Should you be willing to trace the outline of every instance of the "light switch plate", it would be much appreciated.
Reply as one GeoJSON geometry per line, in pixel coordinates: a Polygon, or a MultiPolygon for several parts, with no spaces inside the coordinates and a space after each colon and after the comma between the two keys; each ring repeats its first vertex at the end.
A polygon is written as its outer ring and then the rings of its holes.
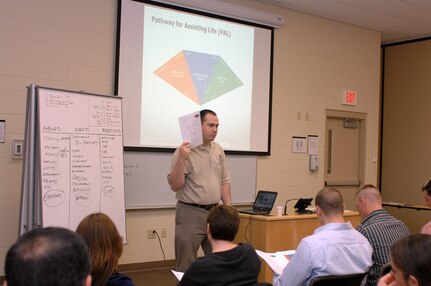
{"type": "Polygon", "coordinates": [[[13,139],[12,142],[12,159],[21,159],[23,158],[24,148],[24,142],[23,140],[13,139]]]}

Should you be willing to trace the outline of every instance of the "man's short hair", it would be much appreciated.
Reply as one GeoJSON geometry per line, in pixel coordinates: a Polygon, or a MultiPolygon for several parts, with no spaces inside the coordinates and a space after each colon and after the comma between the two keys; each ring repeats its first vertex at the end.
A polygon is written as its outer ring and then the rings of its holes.
{"type": "Polygon", "coordinates": [[[342,214],[344,213],[344,205],[343,198],[339,190],[330,187],[326,187],[318,192],[315,198],[315,203],[322,211],[325,215],[329,215],[342,214]]]}
{"type": "Polygon", "coordinates": [[[426,181],[425,182],[422,187],[422,191],[426,191],[429,196],[431,196],[431,179],[430,179],[426,181]]]}
{"type": "Polygon", "coordinates": [[[5,276],[8,286],[23,286],[27,285],[46,286],[82,286],[90,271],[90,260],[87,247],[83,239],[77,234],[65,228],[53,227],[38,228],[24,234],[17,241],[7,252],[5,263],[5,276]]]}
{"type": "Polygon", "coordinates": [[[238,231],[240,218],[238,212],[234,207],[225,205],[218,205],[213,207],[208,214],[207,221],[211,233],[211,237],[216,240],[233,241],[238,231]]]}
{"type": "Polygon", "coordinates": [[[378,188],[371,184],[367,184],[363,186],[356,192],[355,197],[356,198],[363,198],[365,197],[373,201],[380,203],[382,203],[382,198],[380,192],[378,188]]]}
{"type": "Polygon", "coordinates": [[[214,115],[212,116],[217,116],[217,114],[213,111],[208,109],[204,109],[200,111],[201,124],[202,122],[203,124],[206,115],[209,114],[214,115]]]}
{"type": "Polygon", "coordinates": [[[373,186],[375,185],[369,184],[365,184],[367,185],[362,186],[357,193],[358,193],[365,189],[374,189],[378,191],[377,187],[373,186]]]}

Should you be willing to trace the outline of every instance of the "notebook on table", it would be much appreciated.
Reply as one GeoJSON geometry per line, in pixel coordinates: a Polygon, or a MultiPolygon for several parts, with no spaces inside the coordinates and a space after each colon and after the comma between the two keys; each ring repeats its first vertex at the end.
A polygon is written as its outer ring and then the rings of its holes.
{"type": "Polygon", "coordinates": [[[259,190],[257,195],[253,204],[253,205],[252,209],[249,209],[239,210],[240,213],[243,213],[257,215],[266,215],[270,213],[272,209],[275,202],[277,196],[277,192],[259,190]]]}

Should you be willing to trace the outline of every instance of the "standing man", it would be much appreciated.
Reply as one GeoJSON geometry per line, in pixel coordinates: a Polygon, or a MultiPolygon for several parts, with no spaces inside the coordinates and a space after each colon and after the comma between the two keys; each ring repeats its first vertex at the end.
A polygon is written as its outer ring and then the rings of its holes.
{"type": "Polygon", "coordinates": [[[393,243],[399,239],[410,234],[408,227],[401,221],[391,215],[384,210],[382,206],[382,200],[380,192],[374,185],[365,185],[356,193],[355,200],[356,207],[360,214],[362,222],[356,229],[368,239],[373,249],[373,253],[372,258],[373,264],[367,276],[367,285],[372,286],[376,286],[382,266],[389,262],[390,258],[390,249],[393,243]]]}
{"type": "Polygon", "coordinates": [[[176,194],[177,203],[176,207],[175,230],[175,252],[177,265],[176,266],[177,271],[185,272],[196,258],[199,246],[201,246],[206,256],[211,253],[211,246],[206,234],[206,221],[209,210],[217,204],[221,198],[225,205],[231,205],[231,190],[230,183],[231,179],[224,151],[220,145],[214,142],[218,131],[219,122],[216,113],[210,110],[205,109],[200,111],[200,115],[202,128],[203,144],[191,149],[189,142],[185,142],[177,148],[173,156],[170,172],[168,175],[168,182],[171,188],[176,194]]]}
{"type": "Polygon", "coordinates": [[[366,238],[353,228],[350,222],[345,222],[344,217],[344,205],[342,195],[337,189],[331,188],[324,188],[318,192],[315,199],[316,209],[316,213],[321,226],[315,230],[313,235],[308,236],[301,240],[298,246],[295,254],[283,271],[281,275],[274,276],[273,283],[274,286],[288,286],[309,285],[310,281],[318,276],[356,274],[367,272],[372,263],[371,257],[372,253],[372,249],[366,238]]]}

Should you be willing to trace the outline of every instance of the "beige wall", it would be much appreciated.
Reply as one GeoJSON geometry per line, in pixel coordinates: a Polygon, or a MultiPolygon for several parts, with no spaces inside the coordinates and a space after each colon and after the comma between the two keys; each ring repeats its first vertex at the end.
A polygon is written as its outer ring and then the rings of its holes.
{"type": "MultiPolygon", "coordinates": [[[[383,114],[382,169],[381,187],[384,200],[392,202],[398,202],[412,204],[425,204],[421,188],[424,182],[431,177],[431,165],[430,156],[431,134],[429,130],[431,98],[430,94],[431,86],[430,76],[431,72],[431,40],[388,47],[385,48],[384,106],[383,114]]],[[[410,209],[402,210],[392,208],[391,211],[403,219],[414,233],[420,231],[420,227],[430,219],[431,215],[429,211],[418,211],[410,209]]]]}
{"type": "MultiPolygon", "coordinates": [[[[272,156],[257,158],[257,188],[279,191],[278,204],[283,204],[286,199],[301,196],[314,196],[317,190],[323,187],[323,168],[315,173],[308,172],[308,156],[291,153],[291,136],[319,135],[319,163],[323,167],[325,116],[325,109],[361,112],[366,114],[365,163],[365,182],[377,183],[377,164],[372,162],[372,155],[378,152],[379,81],[380,59],[380,33],[369,30],[252,1],[234,0],[230,2],[263,10],[285,16],[286,24],[275,32],[272,133],[272,156]],[[357,107],[348,107],[340,105],[340,93],[346,89],[359,91],[359,98],[357,107]],[[297,120],[297,112],[302,113],[302,120],[297,120]],[[309,119],[305,120],[307,112],[309,119]]],[[[3,262],[6,251],[16,238],[18,230],[20,191],[21,161],[12,161],[10,153],[11,139],[23,139],[24,127],[26,86],[33,83],[43,86],[107,94],[113,94],[116,20],[116,0],[45,0],[41,1],[25,0],[3,0],[0,5],[0,119],[6,119],[6,144],[0,144],[0,275],[3,275],[3,262]]],[[[168,237],[162,240],[167,259],[173,259],[174,210],[139,210],[127,211],[126,217],[128,241],[121,261],[124,264],[163,260],[157,240],[146,240],[146,228],[168,228],[168,237]]]]}

